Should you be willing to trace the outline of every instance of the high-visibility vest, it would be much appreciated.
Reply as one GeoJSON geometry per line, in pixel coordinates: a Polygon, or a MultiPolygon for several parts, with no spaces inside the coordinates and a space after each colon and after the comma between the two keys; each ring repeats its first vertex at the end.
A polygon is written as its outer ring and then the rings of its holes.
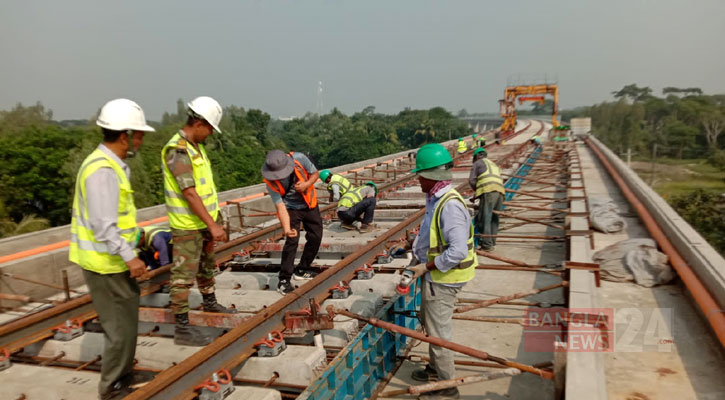
{"type": "Polygon", "coordinates": [[[484,147],[486,144],[486,138],[482,138],[484,137],[478,139],[478,147],[484,147]]]}
{"type": "MultiPolygon", "coordinates": [[[[311,209],[317,207],[317,193],[314,185],[311,185],[305,192],[299,193],[307,205],[311,209]]],[[[288,154],[294,161],[294,172],[297,177],[298,181],[306,181],[309,179],[309,175],[305,168],[298,161],[293,158],[293,151],[288,154]]],[[[284,197],[286,191],[279,180],[270,181],[264,178],[264,182],[274,191],[284,197]]]]}
{"type": "Polygon", "coordinates": [[[96,149],[84,160],[77,174],[72,210],[71,233],[71,241],[69,249],[69,260],[87,270],[102,274],[120,273],[129,270],[120,255],[110,255],[106,244],[98,241],[90,223],[88,210],[86,181],[88,177],[101,168],[111,168],[116,174],[118,179],[119,195],[117,214],[117,225],[121,234],[121,238],[135,249],[137,235],[136,210],[133,197],[133,192],[130,182],[121,166],[109,156],[100,149],[96,149]]]}
{"type": "Polygon", "coordinates": [[[467,151],[467,147],[465,143],[465,141],[459,141],[458,144],[457,152],[459,153],[463,153],[467,151]]]}
{"type": "Polygon", "coordinates": [[[157,234],[162,232],[166,232],[170,233],[170,230],[171,229],[155,225],[144,228],[145,234],[144,243],[140,246],[142,250],[147,251],[151,250],[152,248],[153,239],[157,234]]]}
{"type": "Polygon", "coordinates": [[[337,203],[338,207],[345,207],[350,208],[362,201],[363,197],[361,192],[368,186],[364,185],[350,190],[345,193],[340,199],[337,203]]]}
{"type": "Polygon", "coordinates": [[[486,158],[483,159],[488,169],[477,177],[476,190],[475,197],[477,197],[484,193],[495,191],[499,192],[505,195],[505,190],[500,172],[500,168],[493,162],[486,158]]]}
{"type": "Polygon", "coordinates": [[[343,195],[351,189],[352,185],[346,178],[341,175],[337,174],[332,174],[330,179],[330,183],[328,184],[327,188],[331,193],[333,190],[333,185],[336,184],[339,186],[339,191],[340,195],[343,195]]]}
{"type": "MultiPolygon", "coordinates": [[[[474,246],[474,229],[472,224],[469,224],[470,230],[469,237],[467,241],[468,252],[466,258],[457,266],[445,272],[435,269],[430,271],[432,282],[441,283],[462,283],[467,282],[474,278],[475,274],[475,269],[478,264],[478,261],[474,246]]],[[[447,202],[452,200],[461,202],[466,209],[465,202],[461,195],[453,188],[438,201],[434,210],[430,226],[430,247],[427,253],[428,261],[432,261],[446,250],[448,246],[443,237],[440,220],[443,208],[447,202]]]]}
{"type": "Polygon", "coordinates": [[[192,211],[177,182],[166,162],[166,155],[168,151],[177,151],[177,149],[184,149],[190,158],[193,169],[193,177],[195,185],[195,190],[213,220],[216,220],[220,212],[219,207],[216,187],[214,183],[212,169],[203,144],[198,144],[198,150],[177,132],[162,149],[162,164],[164,168],[164,188],[165,202],[170,226],[175,229],[186,230],[196,230],[208,228],[206,224],[192,211]]]}

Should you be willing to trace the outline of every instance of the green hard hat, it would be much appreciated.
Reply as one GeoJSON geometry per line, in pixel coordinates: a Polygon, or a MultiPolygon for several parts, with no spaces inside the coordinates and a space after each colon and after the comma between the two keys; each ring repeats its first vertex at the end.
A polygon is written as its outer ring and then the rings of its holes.
{"type": "Polygon", "coordinates": [[[458,140],[459,141],[463,141],[463,137],[459,137],[458,140]]]}
{"type": "Polygon", "coordinates": [[[443,145],[436,143],[432,143],[423,146],[418,150],[416,158],[416,168],[411,172],[417,173],[428,179],[441,180],[446,180],[451,179],[452,175],[450,171],[445,168],[447,165],[452,163],[453,161],[448,151],[443,145]]]}
{"type": "Polygon", "coordinates": [[[474,133],[472,136],[474,139],[477,138],[478,135],[474,133]]]}
{"type": "Polygon", "coordinates": [[[321,180],[324,182],[327,181],[327,180],[331,174],[331,172],[327,169],[323,170],[322,170],[319,175],[321,180]]]}
{"type": "Polygon", "coordinates": [[[370,186],[372,186],[375,190],[376,195],[378,193],[378,189],[376,183],[372,181],[368,181],[364,184],[370,186]]]}
{"type": "Polygon", "coordinates": [[[483,153],[484,156],[487,156],[487,152],[484,148],[480,148],[475,149],[473,153],[474,158],[477,154],[482,153],[483,153]]]}

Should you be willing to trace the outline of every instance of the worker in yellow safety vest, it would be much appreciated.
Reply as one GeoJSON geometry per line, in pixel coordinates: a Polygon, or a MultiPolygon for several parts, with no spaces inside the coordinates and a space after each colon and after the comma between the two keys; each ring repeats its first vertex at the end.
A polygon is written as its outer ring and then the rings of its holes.
{"type": "Polygon", "coordinates": [[[219,126],[222,116],[222,109],[218,102],[210,97],[202,96],[196,98],[187,104],[188,117],[185,126],[170,139],[161,151],[163,169],[165,201],[174,244],[170,283],[170,301],[175,320],[174,343],[178,345],[203,346],[214,340],[189,324],[189,293],[195,281],[202,296],[202,307],[205,312],[236,313],[235,309],[226,307],[218,303],[216,298],[214,273],[216,269],[214,253],[214,243],[227,241],[226,233],[220,224],[220,212],[216,188],[210,162],[203,143],[215,131],[221,133],[219,126]]]}
{"type": "MultiPolygon", "coordinates": [[[[416,168],[412,171],[417,174],[422,191],[426,193],[426,212],[420,227],[419,233],[411,245],[414,258],[421,263],[409,268],[415,275],[422,275],[421,294],[421,319],[428,335],[441,338],[448,341],[452,340],[452,317],[456,296],[467,282],[473,279],[478,262],[474,247],[474,234],[470,216],[463,197],[452,186],[451,157],[446,148],[439,144],[428,144],[419,149],[416,160],[416,168]]],[[[455,378],[454,358],[451,351],[435,345],[429,345],[430,362],[425,368],[413,371],[412,378],[419,381],[447,380],[455,378]]],[[[421,395],[419,399],[439,399],[458,398],[459,393],[456,387],[434,391],[421,395]]],[[[395,256],[404,249],[391,249],[391,254],[395,256]]]]}
{"type": "Polygon", "coordinates": [[[352,224],[357,221],[362,221],[358,232],[365,233],[372,231],[372,223],[376,206],[377,185],[372,181],[368,181],[363,186],[351,189],[341,197],[337,205],[337,215],[341,222],[341,227],[345,229],[352,230],[357,228],[352,224]]]}
{"type": "Polygon", "coordinates": [[[339,174],[334,174],[327,169],[320,171],[320,180],[327,185],[327,189],[330,195],[329,202],[335,202],[339,201],[340,197],[349,191],[353,187],[351,183],[343,176],[339,174]]]}
{"type": "Polygon", "coordinates": [[[467,147],[465,142],[461,136],[458,140],[458,144],[457,153],[461,154],[466,152],[467,151],[467,147]]]}
{"type": "Polygon", "coordinates": [[[146,264],[150,270],[172,263],[173,239],[170,228],[156,225],[152,225],[139,229],[138,247],[139,251],[139,256],[146,264]]]}
{"type": "Polygon", "coordinates": [[[144,132],[155,131],[146,122],[143,110],[133,101],[126,99],[118,99],[107,102],[102,108],[96,122],[102,129],[103,141],[82,163],[77,175],[73,200],[69,254],[70,261],[80,266],[91,296],[92,302],[104,332],[103,360],[98,388],[100,399],[111,399],[122,398],[131,392],[138,325],[139,287],[135,278],[143,276],[146,272],[146,265],[137,256],[135,251],[138,229],[136,221],[136,211],[130,179],[130,170],[124,160],[140,148],[143,142],[144,132]]]}
{"type": "Polygon", "coordinates": [[[500,169],[495,163],[487,158],[487,153],[485,149],[479,148],[474,151],[473,156],[474,161],[469,176],[469,185],[475,192],[474,198],[479,199],[479,205],[475,220],[475,224],[477,233],[485,235],[479,241],[479,248],[485,251],[490,251],[495,247],[499,223],[499,216],[493,211],[499,211],[503,209],[503,202],[505,194],[505,190],[502,179],[500,169]]]}

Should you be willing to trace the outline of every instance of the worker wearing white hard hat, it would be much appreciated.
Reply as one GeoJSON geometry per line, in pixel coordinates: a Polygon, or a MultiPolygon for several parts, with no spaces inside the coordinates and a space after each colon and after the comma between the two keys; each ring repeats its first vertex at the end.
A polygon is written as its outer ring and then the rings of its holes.
{"type": "Polygon", "coordinates": [[[99,398],[104,399],[124,398],[131,390],[138,324],[139,287],[135,278],[145,274],[146,266],[136,255],[135,250],[137,238],[136,210],[130,180],[130,169],[123,161],[142,145],[144,132],[155,131],[146,122],[143,110],[133,101],[126,99],[116,99],[104,104],[95,123],[102,128],[103,141],[83,162],[77,174],[73,202],[69,259],[81,267],[96,311],[104,333],[105,340],[99,385],[99,398]]]}
{"type": "Polygon", "coordinates": [[[213,340],[189,324],[189,293],[195,281],[203,298],[202,306],[205,312],[230,313],[237,312],[232,308],[226,308],[216,301],[214,273],[216,266],[214,255],[214,242],[227,240],[226,234],[220,223],[220,208],[210,162],[203,143],[214,131],[221,132],[219,126],[222,116],[222,109],[218,102],[210,97],[201,96],[188,103],[188,118],[184,127],[170,139],[162,151],[165,202],[174,244],[170,284],[170,300],[176,323],[174,341],[177,345],[204,346],[213,340]]]}

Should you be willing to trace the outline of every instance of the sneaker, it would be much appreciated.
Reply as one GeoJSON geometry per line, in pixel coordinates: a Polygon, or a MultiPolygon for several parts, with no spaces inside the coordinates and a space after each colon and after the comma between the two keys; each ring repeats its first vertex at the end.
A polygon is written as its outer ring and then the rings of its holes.
{"type": "Polygon", "coordinates": [[[419,369],[412,372],[411,376],[414,380],[423,382],[427,382],[434,381],[438,380],[438,376],[437,371],[430,366],[431,365],[426,365],[424,369],[419,369]]]}
{"type": "Polygon", "coordinates": [[[451,400],[460,398],[460,394],[457,388],[453,387],[453,388],[442,389],[421,394],[418,398],[420,400],[451,400]]]}
{"type": "Polygon", "coordinates": [[[357,228],[352,224],[342,222],[341,225],[341,226],[343,229],[352,230],[356,230],[357,228]]]}
{"type": "Polygon", "coordinates": [[[294,291],[294,287],[291,285],[290,281],[285,279],[286,280],[280,280],[278,284],[277,292],[283,295],[285,295],[293,291],[294,291]]]}
{"type": "Polygon", "coordinates": [[[318,274],[312,271],[301,269],[300,269],[293,273],[293,279],[298,280],[311,280],[318,274]]]}

